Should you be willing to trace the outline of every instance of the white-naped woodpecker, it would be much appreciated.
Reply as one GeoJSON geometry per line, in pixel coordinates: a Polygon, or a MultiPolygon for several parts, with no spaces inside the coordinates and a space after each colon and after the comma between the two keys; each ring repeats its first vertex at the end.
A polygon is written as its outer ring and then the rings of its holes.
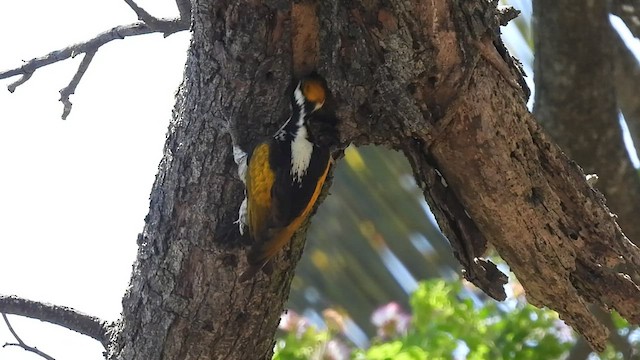
{"type": "Polygon", "coordinates": [[[268,274],[271,270],[270,261],[291,239],[295,233],[299,229],[314,207],[333,161],[330,150],[338,143],[337,125],[338,120],[330,103],[331,95],[326,82],[318,73],[312,72],[292,84],[290,92],[291,102],[291,116],[274,135],[257,144],[245,158],[241,152],[234,150],[234,156],[239,166],[239,173],[246,186],[246,198],[241,207],[239,217],[240,233],[247,225],[252,242],[252,246],[248,253],[249,268],[240,277],[241,282],[248,280],[262,269],[268,274]]]}

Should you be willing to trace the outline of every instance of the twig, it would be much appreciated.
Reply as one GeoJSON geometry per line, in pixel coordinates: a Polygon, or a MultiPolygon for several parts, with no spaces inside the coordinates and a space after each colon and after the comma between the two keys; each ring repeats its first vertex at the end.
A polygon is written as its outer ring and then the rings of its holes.
{"type": "Polygon", "coordinates": [[[640,38],[640,0],[612,0],[611,12],[615,15],[621,18],[625,24],[636,38],[640,38]]]}
{"type": "Polygon", "coordinates": [[[175,32],[187,29],[181,25],[178,18],[170,21],[163,22],[164,26],[163,29],[154,30],[144,23],[139,22],[131,24],[118,26],[106,31],[87,41],[73,45],[67,47],[59,50],[53,51],[48,54],[41,57],[32,59],[21,66],[16,68],[0,72],[0,79],[8,78],[19,75],[31,74],[36,70],[40,68],[75,56],[90,51],[95,51],[108,42],[118,39],[123,39],[128,36],[132,36],[141,35],[158,32],[175,32]]]}
{"type": "Polygon", "coordinates": [[[2,316],[9,330],[15,339],[16,339],[17,343],[5,343],[2,348],[9,346],[16,346],[21,348],[26,351],[31,352],[40,356],[48,360],[55,360],[54,358],[43,352],[35,347],[27,346],[23,341],[17,334],[10,323],[5,313],[2,313],[2,316]]]}
{"type": "Polygon", "coordinates": [[[0,313],[19,315],[47,322],[61,326],[92,338],[99,341],[106,349],[110,340],[110,331],[113,326],[113,324],[102,319],[79,312],[71,308],[33,301],[15,296],[0,295],[0,313]]]}
{"type": "Polygon", "coordinates": [[[69,95],[74,94],[76,88],[87,69],[93,58],[96,52],[97,51],[88,51],[81,62],[76,73],[73,77],[70,83],[64,88],[60,90],[61,97],[59,101],[63,102],[64,107],[62,117],[63,120],[65,120],[69,114],[72,108],[72,104],[69,99],[69,95]]]}
{"type": "MultiPolygon", "coordinates": [[[[155,30],[161,30],[164,23],[168,19],[160,19],[152,15],[145,10],[132,0],[124,0],[127,5],[135,12],[139,20],[144,22],[151,28],[155,30]]],[[[178,21],[188,28],[190,23],[191,7],[189,1],[188,14],[186,9],[185,4],[181,4],[180,0],[177,0],[177,4],[180,14],[178,21]]],[[[171,34],[163,31],[165,38],[171,34]]]]}
{"type": "Polygon", "coordinates": [[[14,92],[16,88],[24,83],[32,77],[33,72],[28,72],[30,73],[25,73],[16,81],[8,85],[8,91],[12,93],[14,92]]]}
{"type": "Polygon", "coordinates": [[[3,71],[0,71],[0,79],[8,78],[22,74],[22,77],[7,87],[10,92],[14,92],[16,88],[26,82],[37,69],[75,56],[84,53],[85,57],[70,84],[65,88],[61,90],[61,100],[65,107],[63,114],[63,120],[67,116],[70,109],[70,101],[67,106],[68,99],[68,95],[65,103],[63,91],[70,91],[69,95],[73,93],[92,58],[101,46],[116,39],[124,39],[125,37],[141,35],[153,33],[163,33],[165,37],[180,31],[188,30],[189,24],[178,18],[166,20],[159,18],[153,27],[143,22],[139,22],[131,24],[118,26],[99,34],[90,40],[69,46],[59,50],[53,51],[41,57],[32,59],[19,67],[3,71]]]}
{"type": "Polygon", "coordinates": [[[132,9],[136,14],[138,16],[138,20],[142,21],[148,25],[153,29],[157,29],[157,27],[161,20],[155,17],[150,14],[145,10],[139,6],[132,0],[124,0],[132,9]]]}

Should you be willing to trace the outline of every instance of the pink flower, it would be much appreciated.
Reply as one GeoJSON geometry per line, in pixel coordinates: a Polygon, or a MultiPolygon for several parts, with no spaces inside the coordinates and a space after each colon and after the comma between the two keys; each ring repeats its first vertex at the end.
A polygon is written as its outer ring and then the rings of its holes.
{"type": "Polygon", "coordinates": [[[411,320],[411,316],[405,312],[403,310],[397,302],[392,302],[380,307],[373,312],[371,319],[371,321],[378,329],[377,333],[380,338],[389,338],[400,335],[406,334],[411,320]]]}
{"type": "Polygon", "coordinates": [[[349,360],[351,353],[351,349],[341,341],[337,339],[331,339],[326,345],[325,351],[322,358],[324,360],[349,360]]]}
{"type": "Polygon", "coordinates": [[[572,330],[564,321],[558,319],[554,321],[554,327],[555,333],[560,342],[563,343],[569,342],[575,340],[575,336],[572,330]]]}
{"type": "Polygon", "coordinates": [[[303,317],[298,314],[292,310],[287,310],[282,314],[278,328],[286,332],[295,332],[296,336],[300,337],[307,329],[309,326],[309,322],[303,317]]]}

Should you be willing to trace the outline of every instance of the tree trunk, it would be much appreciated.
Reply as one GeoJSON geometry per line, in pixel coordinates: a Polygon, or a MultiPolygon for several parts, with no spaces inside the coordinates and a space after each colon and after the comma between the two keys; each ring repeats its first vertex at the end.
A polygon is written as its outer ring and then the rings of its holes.
{"type": "Polygon", "coordinates": [[[497,299],[504,297],[504,276],[489,262],[480,259],[488,240],[498,251],[520,279],[532,303],[551,307],[600,349],[604,345],[605,331],[585,306],[587,301],[608,305],[633,322],[638,322],[639,288],[613,271],[620,262],[638,264],[639,252],[620,231],[598,194],[585,183],[582,172],[546,139],[526,109],[522,79],[497,36],[498,19],[495,4],[484,1],[390,1],[386,2],[322,0],[313,2],[197,0],[193,5],[192,36],[185,72],[156,181],[130,287],[123,301],[123,315],[109,355],[111,359],[270,359],[274,335],[304,241],[301,233],[278,259],[271,277],[261,274],[253,281],[241,284],[237,279],[246,267],[247,244],[239,236],[234,222],[243,193],[232,156],[230,132],[244,149],[275,130],[286,119],[289,101],[284,92],[291,76],[316,68],[327,78],[338,105],[343,143],[382,145],[404,151],[431,206],[466,271],[465,276],[497,299]]]}

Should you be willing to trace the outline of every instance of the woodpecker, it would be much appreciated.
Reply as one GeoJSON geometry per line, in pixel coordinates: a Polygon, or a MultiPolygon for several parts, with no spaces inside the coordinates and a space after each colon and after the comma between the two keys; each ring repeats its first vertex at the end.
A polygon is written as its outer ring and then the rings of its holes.
{"type": "Polygon", "coordinates": [[[242,274],[240,280],[245,281],[251,278],[262,269],[266,272],[270,271],[269,263],[274,256],[288,243],[310,213],[319,195],[333,161],[330,149],[337,144],[338,139],[336,127],[338,121],[332,109],[327,103],[330,93],[324,78],[314,72],[296,82],[290,91],[291,103],[291,116],[274,135],[256,145],[246,157],[246,167],[242,154],[234,150],[234,156],[239,164],[238,171],[246,186],[246,198],[241,207],[238,221],[242,234],[244,225],[248,225],[249,235],[253,244],[248,254],[249,269],[242,274]]]}

